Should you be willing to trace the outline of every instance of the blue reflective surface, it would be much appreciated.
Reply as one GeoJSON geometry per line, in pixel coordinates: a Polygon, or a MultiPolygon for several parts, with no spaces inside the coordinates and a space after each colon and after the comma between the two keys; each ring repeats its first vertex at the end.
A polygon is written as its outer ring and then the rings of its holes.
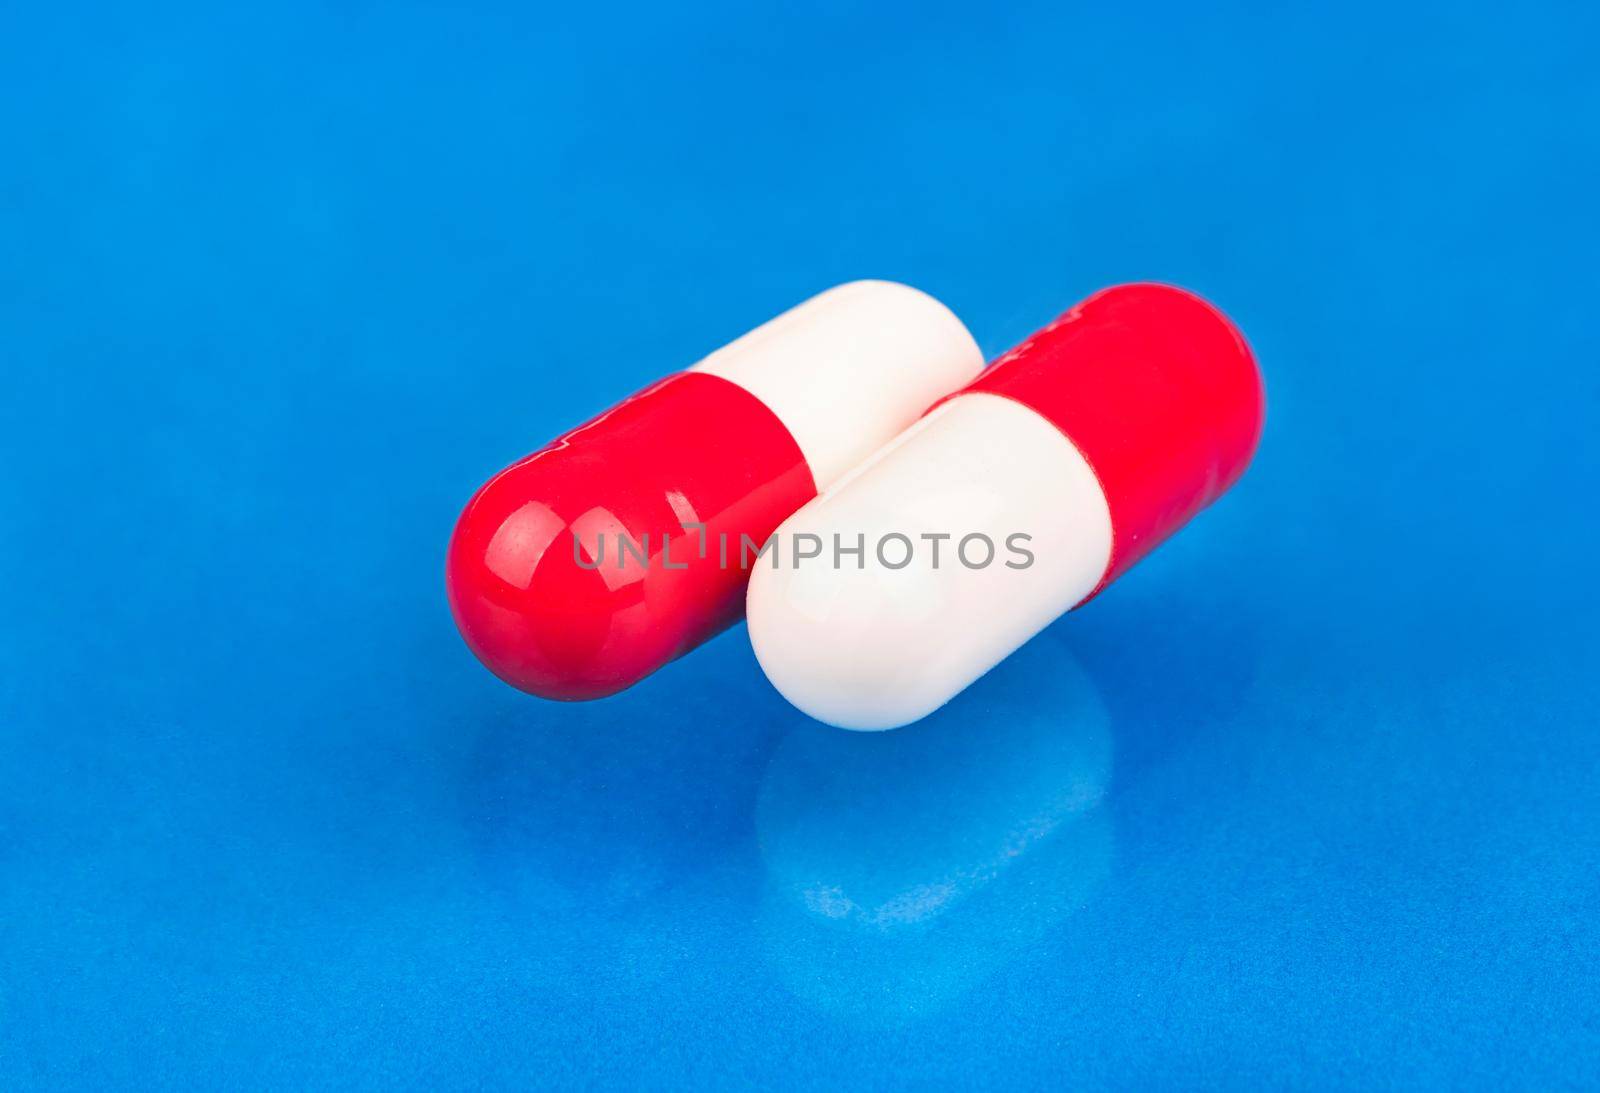
{"type": "Polygon", "coordinates": [[[945,1081],[1040,1085],[1582,1083],[1600,1068],[1600,651],[1597,492],[1600,104],[1593,14],[1576,6],[1348,6],[1329,16],[1244,5],[982,11],[940,6],[615,8],[594,12],[291,5],[13,11],[0,41],[0,884],[0,1081],[7,1086],[151,1084],[872,1084],[945,1081]],[[1269,422],[1258,462],[1234,493],[1088,608],[1061,622],[935,719],[897,736],[840,737],[790,712],[761,679],[740,628],[613,701],[548,706],[498,685],[463,649],[443,605],[442,549],[458,508],[485,475],[600,408],[824,286],[864,275],[908,280],[948,301],[993,355],[1095,288],[1130,277],[1171,280],[1210,295],[1250,333],[1268,378],[1269,422]]]}

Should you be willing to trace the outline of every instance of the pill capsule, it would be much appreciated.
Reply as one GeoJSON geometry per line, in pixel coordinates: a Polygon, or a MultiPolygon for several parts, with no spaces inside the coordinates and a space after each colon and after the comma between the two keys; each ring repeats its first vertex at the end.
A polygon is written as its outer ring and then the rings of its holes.
{"type": "Polygon", "coordinates": [[[1259,440],[1265,406],[1259,373],[1245,339],[1224,315],[1194,295],[1165,285],[1135,284],[1109,288],[1083,302],[1012,350],[780,526],[774,538],[781,548],[753,571],[747,597],[750,638],[766,676],[790,702],[817,719],[851,729],[886,729],[909,723],[935,710],[1066,611],[1087,601],[1233,485],[1245,469],[1259,440]]]}
{"type": "Polygon", "coordinates": [[[447,552],[446,584],[453,615],[469,647],[497,676],[544,698],[595,699],[625,688],[736,622],[743,612],[745,583],[759,548],[783,519],[916,419],[933,402],[971,380],[982,369],[982,354],[961,322],[936,300],[904,285],[864,280],[826,291],[743,336],[686,370],[657,382],[500,472],[477,491],[460,516],[447,552]]]}

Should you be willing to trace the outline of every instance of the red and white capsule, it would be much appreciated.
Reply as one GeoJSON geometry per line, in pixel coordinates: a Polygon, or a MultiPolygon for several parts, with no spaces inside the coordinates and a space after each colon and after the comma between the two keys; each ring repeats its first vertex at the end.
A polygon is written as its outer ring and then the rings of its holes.
{"type": "Polygon", "coordinates": [[[1132,284],[1101,291],[1022,343],[780,526],[775,537],[786,548],[753,572],[746,597],[750,635],[763,671],[787,700],[819,720],[850,729],[888,729],[930,714],[1065,612],[1087,601],[1234,484],[1253,456],[1263,424],[1264,402],[1260,372],[1242,335],[1220,311],[1190,293],[1162,285],[1132,284]]]}
{"type": "Polygon", "coordinates": [[[447,555],[447,590],[454,617],[469,647],[497,676],[526,691],[556,699],[595,699],[625,688],[739,620],[748,576],[742,543],[762,544],[783,519],[916,419],[929,404],[971,380],[982,369],[982,354],[961,322],[936,300],[904,285],[868,281],[846,284],[818,295],[722,348],[689,369],[661,380],[500,472],[473,496],[458,521],[447,555]]]}

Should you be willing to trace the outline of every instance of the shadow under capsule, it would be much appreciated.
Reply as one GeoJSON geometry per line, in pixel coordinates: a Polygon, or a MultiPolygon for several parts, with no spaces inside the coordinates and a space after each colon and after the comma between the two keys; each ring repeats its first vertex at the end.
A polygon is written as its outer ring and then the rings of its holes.
{"type": "Polygon", "coordinates": [[[1086,901],[1109,873],[1114,841],[1109,815],[1100,806],[1110,777],[1113,753],[1110,717],[1092,682],[1058,638],[1046,632],[922,723],[891,733],[848,733],[806,724],[787,735],[773,755],[758,797],[755,822],[766,874],[760,924],[762,948],[791,992],[839,1016],[871,1023],[897,1023],[936,1013],[1042,941],[1086,901]]]}
{"type": "Polygon", "coordinates": [[[759,869],[750,835],[756,787],[780,729],[767,714],[779,702],[750,664],[742,632],[727,633],[639,685],[610,698],[584,703],[523,702],[483,727],[463,789],[461,818],[480,884],[498,896],[508,919],[524,931],[547,972],[587,998],[628,995],[660,979],[693,953],[686,939],[701,936],[709,919],[722,914],[730,879],[759,869]]]}

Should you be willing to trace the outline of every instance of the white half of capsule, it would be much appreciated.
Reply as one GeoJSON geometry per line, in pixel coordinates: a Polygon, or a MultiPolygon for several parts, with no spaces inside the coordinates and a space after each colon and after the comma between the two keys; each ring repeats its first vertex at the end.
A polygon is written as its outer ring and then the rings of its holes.
{"type": "Polygon", "coordinates": [[[818,720],[852,730],[897,728],[933,712],[1095,590],[1111,561],[1112,527],[1108,502],[1090,466],[1072,442],[1045,418],[1010,398],[975,391],[957,396],[932,411],[779,526],[773,553],[756,562],[747,594],[749,634],[768,680],[795,706],[818,720]],[[994,546],[991,558],[980,537],[994,546]]]}
{"type": "Polygon", "coordinates": [[[732,381],[758,398],[780,419],[804,455],[819,493],[912,423],[932,403],[969,383],[983,369],[983,354],[963,324],[938,300],[906,285],[881,281],[857,281],[838,286],[807,300],[704,358],[690,369],[732,381]]]}

